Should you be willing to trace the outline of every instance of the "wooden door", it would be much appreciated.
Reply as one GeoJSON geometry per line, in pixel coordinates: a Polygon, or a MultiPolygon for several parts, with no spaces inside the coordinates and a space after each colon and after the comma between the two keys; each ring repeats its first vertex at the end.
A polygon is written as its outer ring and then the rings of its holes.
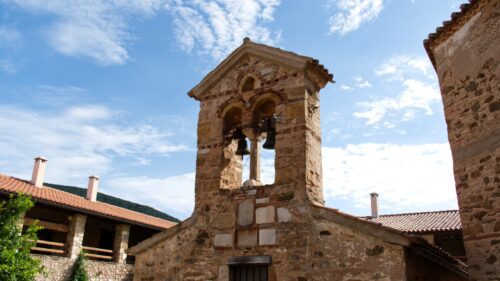
{"type": "Polygon", "coordinates": [[[230,276],[229,280],[232,281],[268,281],[268,265],[234,265],[230,267],[230,276]]]}

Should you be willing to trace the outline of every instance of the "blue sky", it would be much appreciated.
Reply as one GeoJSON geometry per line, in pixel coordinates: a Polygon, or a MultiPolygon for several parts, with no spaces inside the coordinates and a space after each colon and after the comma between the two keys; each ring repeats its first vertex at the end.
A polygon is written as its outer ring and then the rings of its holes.
{"type": "MultiPolygon", "coordinates": [[[[316,0],[312,1],[256,0],[146,0],[124,1],[0,0],[0,172],[26,179],[30,178],[33,158],[39,154],[48,158],[46,182],[85,187],[88,176],[95,174],[101,177],[100,191],[152,206],[181,218],[186,218],[192,212],[198,103],[185,94],[248,36],[253,40],[316,58],[334,74],[336,82],[323,89],[321,96],[324,188],[326,205],[357,215],[369,215],[369,192],[379,192],[382,213],[406,212],[457,208],[449,146],[436,76],[422,45],[424,38],[459,8],[460,2],[455,0],[316,0]]],[[[272,182],[272,154],[266,154],[263,163],[264,179],[272,182]]]]}

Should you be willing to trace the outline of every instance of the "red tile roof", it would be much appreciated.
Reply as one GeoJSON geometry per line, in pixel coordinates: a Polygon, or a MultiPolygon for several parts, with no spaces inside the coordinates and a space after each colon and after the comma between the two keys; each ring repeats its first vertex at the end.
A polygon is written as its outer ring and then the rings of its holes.
{"type": "Polygon", "coordinates": [[[368,217],[364,217],[362,218],[372,222],[379,223],[384,226],[399,230],[408,233],[420,233],[442,231],[446,231],[461,230],[462,228],[458,210],[447,210],[445,211],[424,212],[418,213],[409,213],[399,214],[383,215],[376,218],[368,217]]]}
{"type": "Polygon", "coordinates": [[[88,213],[111,218],[116,220],[128,222],[137,225],[144,225],[161,229],[166,229],[175,225],[175,223],[162,219],[129,210],[105,203],[101,202],[93,202],[79,196],[45,186],[41,188],[35,186],[28,181],[5,175],[0,174],[0,192],[15,193],[21,192],[30,196],[37,201],[68,208],[79,210],[84,213],[88,213]]]}

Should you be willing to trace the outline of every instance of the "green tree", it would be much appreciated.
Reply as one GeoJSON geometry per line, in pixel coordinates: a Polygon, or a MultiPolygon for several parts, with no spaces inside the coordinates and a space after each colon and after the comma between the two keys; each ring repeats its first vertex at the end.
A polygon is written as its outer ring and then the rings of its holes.
{"type": "Polygon", "coordinates": [[[20,219],[34,204],[30,197],[22,194],[10,196],[9,200],[0,202],[0,280],[5,281],[33,281],[37,275],[43,272],[43,268],[40,261],[34,258],[30,254],[31,248],[36,245],[37,237],[37,232],[42,228],[35,225],[30,225],[23,234],[22,225],[20,219]]]}
{"type": "Polygon", "coordinates": [[[75,263],[72,275],[70,281],[89,281],[88,276],[85,267],[85,257],[83,251],[79,254],[78,258],[75,263]]]}

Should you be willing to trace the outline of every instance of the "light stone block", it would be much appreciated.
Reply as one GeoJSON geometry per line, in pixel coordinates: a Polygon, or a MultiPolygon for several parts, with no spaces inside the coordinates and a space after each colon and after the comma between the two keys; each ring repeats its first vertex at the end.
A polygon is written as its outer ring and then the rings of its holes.
{"type": "Polygon", "coordinates": [[[238,205],[238,225],[241,226],[248,226],[253,224],[254,214],[254,200],[250,199],[244,201],[238,205]]]}
{"type": "Polygon", "coordinates": [[[246,194],[249,196],[255,196],[257,192],[257,190],[255,189],[250,190],[246,191],[246,194]]]}
{"type": "Polygon", "coordinates": [[[291,213],[287,210],[289,209],[283,208],[277,208],[277,214],[278,222],[291,222],[292,218],[291,213]]]}
{"type": "Polygon", "coordinates": [[[275,207],[273,206],[267,206],[265,207],[257,208],[256,211],[256,223],[259,224],[271,223],[275,222],[275,207]]]}
{"type": "Polygon", "coordinates": [[[268,245],[276,245],[276,229],[260,229],[259,232],[259,245],[263,246],[268,245]]]}
{"type": "Polygon", "coordinates": [[[259,198],[257,199],[256,200],[256,204],[265,204],[270,202],[270,199],[268,198],[259,198]]]}
{"type": "Polygon", "coordinates": [[[222,265],[224,266],[219,266],[218,271],[218,281],[228,281],[229,279],[229,267],[226,265],[222,265]]]}
{"type": "Polygon", "coordinates": [[[257,241],[258,235],[257,230],[242,230],[237,232],[237,244],[239,248],[247,248],[257,246],[257,241]]]}
{"type": "Polygon", "coordinates": [[[234,238],[233,234],[232,234],[226,233],[228,234],[216,234],[214,238],[214,246],[217,247],[233,247],[234,243],[234,238]]]}

